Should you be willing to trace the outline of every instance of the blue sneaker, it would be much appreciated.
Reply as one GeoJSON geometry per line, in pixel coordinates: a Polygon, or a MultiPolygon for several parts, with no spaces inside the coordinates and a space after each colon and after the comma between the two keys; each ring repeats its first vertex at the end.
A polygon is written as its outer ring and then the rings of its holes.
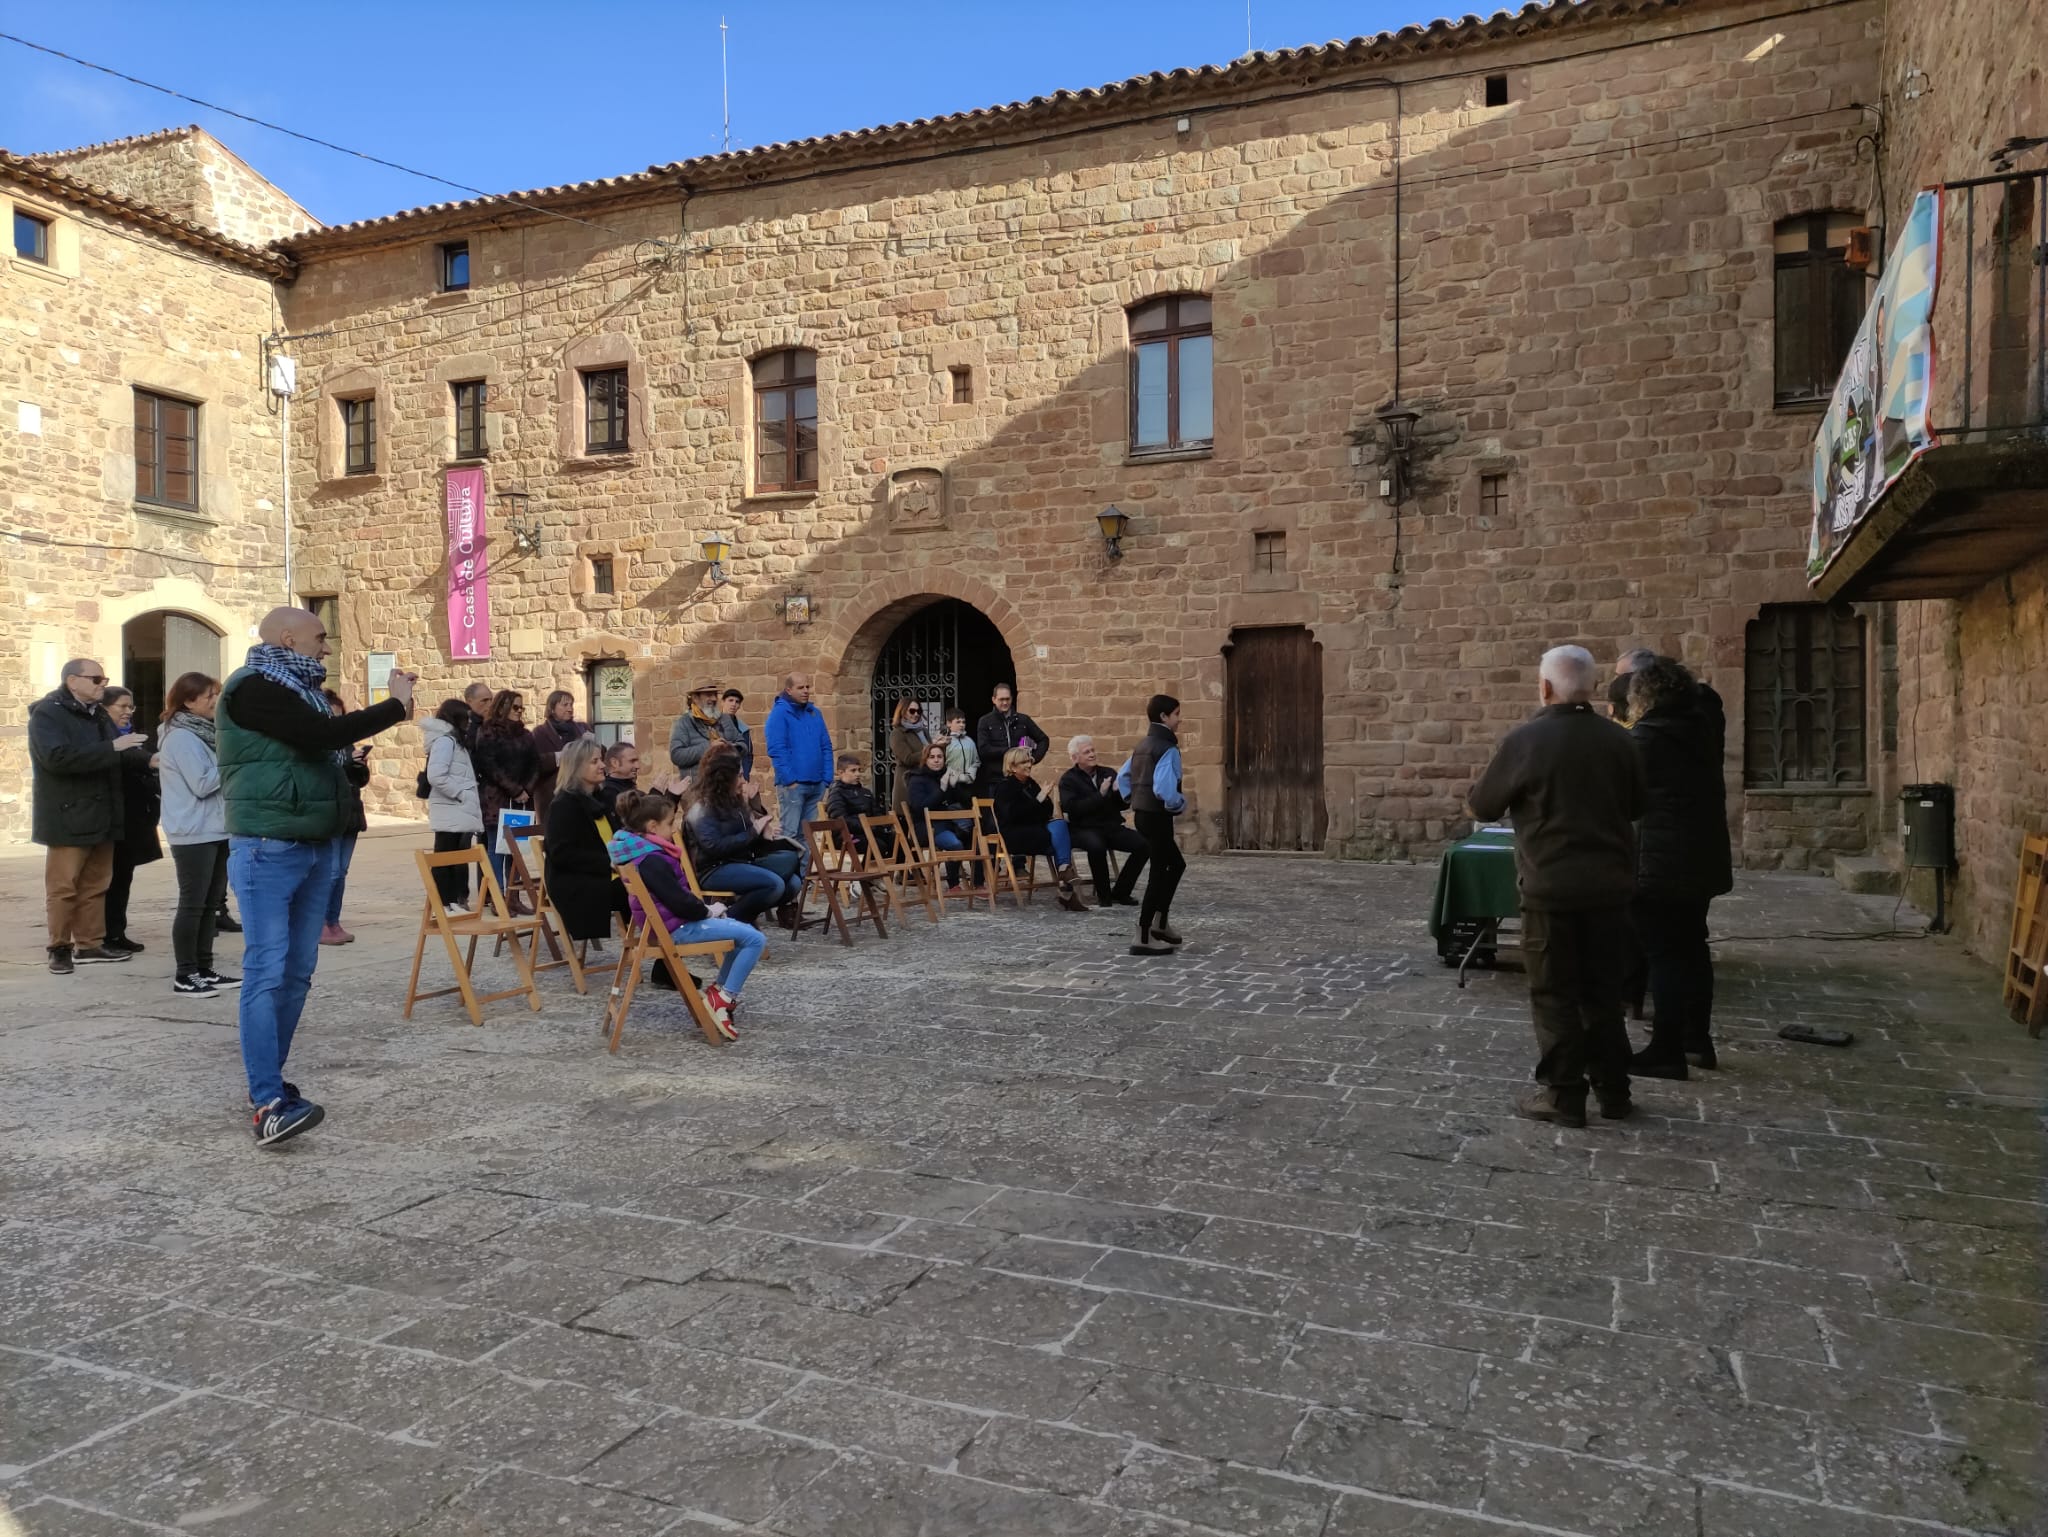
{"type": "Polygon", "coordinates": [[[303,1100],[281,1098],[253,1111],[253,1132],[258,1146],[270,1146],[290,1139],[319,1125],[324,1118],[324,1112],[319,1106],[303,1100]]]}

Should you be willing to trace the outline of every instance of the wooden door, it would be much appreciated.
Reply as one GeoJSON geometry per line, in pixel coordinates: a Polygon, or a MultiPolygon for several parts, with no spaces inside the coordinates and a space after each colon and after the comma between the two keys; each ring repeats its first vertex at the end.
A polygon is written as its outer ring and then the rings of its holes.
{"type": "Polygon", "coordinates": [[[1323,699],[1321,647],[1304,627],[1235,630],[1226,653],[1226,825],[1230,848],[1253,850],[1322,850],[1328,828],[1323,776],[1323,699]]]}

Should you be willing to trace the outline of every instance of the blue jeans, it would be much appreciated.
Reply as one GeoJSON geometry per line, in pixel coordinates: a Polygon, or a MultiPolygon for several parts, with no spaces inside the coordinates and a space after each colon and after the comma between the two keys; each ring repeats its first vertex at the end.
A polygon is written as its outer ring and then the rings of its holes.
{"type": "Polygon", "coordinates": [[[729,996],[736,999],[765,947],[765,936],[751,924],[727,917],[705,919],[681,925],[672,931],[672,938],[680,943],[732,941],[734,948],[726,953],[714,981],[729,996]]]}
{"type": "Polygon", "coordinates": [[[1053,848],[1057,866],[1063,869],[1072,866],[1073,858],[1071,834],[1068,822],[1063,819],[1055,819],[1047,823],[1047,833],[1053,848]]]}
{"type": "Polygon", "coordinates": [[[774,871],[756,863],[742,861],[720,865],[700,875],[700,883],[706,891],[724,891],[732,894],[727,901],[731,918],[747,924],[786,900],[784,878],[774,871]]]}
{"type": "MultiPolygon", "coordinates": [[[[963,852],[966,845],[960,833],[950,826],[944,826],[932,831],[932,842],[934,849],[945,852],[963,852]]],[[[961,871],[959,862],[955,861],[945,865],[944,877],[948,885],[959,885],[961,871]]]]}
{"type": "Polygon", "coordinates": [[[326,912],[326,924],[339,927],[348,875],[357,841],[357,834],[348,834],[336,841],[336,866],[326,912]]]}
{"type": "Polygon", "coordinates": [[[237,836],[230,839],[229,876],[244,920],[243,963],[244,980],[239,999],[240,1037],[251,1102],[260,1107],[283,1097],[284,1068],[317,964],[320,938],[334,876],[337,849],[334,841],[299,841],[237,836]]]}
{"type": "Polygon", "coordinates": [[[791,781],[777,786],[782,835],[800,843],[804,842],[803,822],[818,819],[825,789],[822,782],[791,781]]]}

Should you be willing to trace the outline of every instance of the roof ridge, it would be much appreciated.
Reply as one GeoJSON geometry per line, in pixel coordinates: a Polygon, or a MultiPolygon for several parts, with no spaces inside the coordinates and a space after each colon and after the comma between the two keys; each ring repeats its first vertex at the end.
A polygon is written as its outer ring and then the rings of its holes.
{"type": "Polygon", "coordinates": [[[105,150],[167,141],[208,131],[197,124],[187,124],[168,127],[139,134],[62,149],[25,155],[21,158],[45,161],[61,160],[105,150]]]}
{"type": "Polygon", "coordinates": [[[49,165],[44,157],[23,156],[0,147],[0,174],[95,210],[113,216],[200,251],[223,258],[273,278],[291,277],[297,265],[288,254],[275,247],[260,248],[234,239],[212,229],[93,184],[49,165]]]}

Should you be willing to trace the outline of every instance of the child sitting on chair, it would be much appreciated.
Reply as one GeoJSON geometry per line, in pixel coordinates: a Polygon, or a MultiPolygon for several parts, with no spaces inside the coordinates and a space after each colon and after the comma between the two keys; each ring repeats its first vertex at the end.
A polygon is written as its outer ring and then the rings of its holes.
{"type": "MultiPolygon", "coordinates": [[[[882,808],[875,794],[860,781],[863,759],[861,753],[849,751],[838,758],[836,781],[826,800],[825,813],[828,818],[842,819],[847,827],[854,852],[864,859],[867,853],[867,836],[860,819],[864,816],[881,814],[882,808]]],[[[880,852],[886,857],[892,851],[885,844],[880,852]]]]}
{"type": "MultiPolygon", "coordinates": [[[[722,1034],[738,1039],[733,1021],[737,1002],[747,978],[765,947],[765,936],[752,925],[728,917],[723,903],[706,904],[691,893],[684,879],[676,825],[677,804],[657,791],[622,795],[617,808],[621,826],[613,835],[607,851],[614,866],[636,866],[657,908],[656,916],[677,943],[730,941],[734,948],[726,952],[714,981],[702,990],[722,1034]]],[[[632,904],[632,919],[637,923],[643,915],[636,897],[632,904]]]]}

